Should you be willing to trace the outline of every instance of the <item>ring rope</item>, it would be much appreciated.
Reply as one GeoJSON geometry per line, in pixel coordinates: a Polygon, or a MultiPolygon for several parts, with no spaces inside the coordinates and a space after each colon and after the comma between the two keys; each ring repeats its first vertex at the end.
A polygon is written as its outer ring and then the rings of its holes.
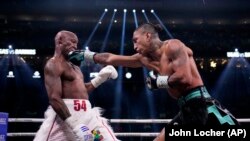
{"type": "Polygon", "coordinates": [[[110,119],[110,122],[113,123],[168,123],[172,120],[170,119],[110,119]]]}
{"type": "MultiPolygon", "coordinates": [[[[113,133],[117,136],[124,137],[129,137],[127,136],[132,137],[155,137],[160,133],[152,133],[154,132],[149,133],[151,132],[147,133],[146,132],[138,133],[140,132],[136,133],[121,132],[119,133],[113,133]]],[[[27,136],[25,137],[29,136],[32,137],[30,136],[34,136],[37,134],[33,132],[20,132],[18,133],[7,133],[7,136],[10,137],[14,137],[27,136]]]]}
{"type": "MultiPolygon", "coordinates": [[[[110,119],[109,121],[112,123],[168,123],[172,120],[170,119],[110,119]]],[[[41,118],[10,118],[9,117],[8,122],[42,122],[45,120],[41,118]]],[[[239,122],[243,123],[250,122],[250,118],[241,118],[236,120],[240,121],[239,122]]]]}
{"type": "MultiPolygon", "coordinates": [[[[109,121],[112,123],[167,123],[171,121],[171,119],[110,119],[109,121]]],[[[132,137],[155,137],[160,133],[153,133],[147,132],[149,133],[144,132],[140,133],[136,133],[130,132],[131,133],[125,132],[121,132],[119,133],[115,133],[116,136],[127,137],[127,136],[132,137]]],[[[30,122],[39,123],[44,121],[44,119],[40,118],[10,118],[9,117],[8,122],[30,122]]],[[[18,132],[16,133],[7,133],[7,136],[11,137],[20,136],[34,136],[37,134],[33,132],[18,132]]],[[[250,122],[250,119],[248,118],[242,118],[237,120],[242,123],[250,122]]]]}

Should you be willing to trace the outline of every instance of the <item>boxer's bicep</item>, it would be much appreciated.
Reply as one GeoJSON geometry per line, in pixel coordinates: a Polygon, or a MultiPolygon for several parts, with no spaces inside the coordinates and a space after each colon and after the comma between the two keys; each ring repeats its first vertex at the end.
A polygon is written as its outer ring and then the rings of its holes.
{"type": "Polygon", "coordinates": [[[60,71],[56,63],[54,64],[48,63],[46,66],[44,71],[45,75],[44,74],[45,80],[45,84],[49,98],[57,97],[61,97],[62,93],[62,88],[60,75],[60,71]]]}

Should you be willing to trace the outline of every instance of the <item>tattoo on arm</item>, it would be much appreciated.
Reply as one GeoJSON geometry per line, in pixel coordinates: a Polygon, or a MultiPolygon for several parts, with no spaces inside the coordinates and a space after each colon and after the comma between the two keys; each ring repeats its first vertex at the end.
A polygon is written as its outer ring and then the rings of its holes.
{"type": "Polygon", "coordinates": [[[187,67],[188,59],[188,55],[184,48],[180,47],[174,47],[176,48],[171,48],[171,56],[170,56],[172,60],[172,68],[174,71],[174,73],[169,76],[168,80],[168,84],[169,84],[171,88],[176,87],[182,85],[184,85],[186,83],[185,78],[187,77],[184,77],[186,74],[188,70],[187,67]]]}

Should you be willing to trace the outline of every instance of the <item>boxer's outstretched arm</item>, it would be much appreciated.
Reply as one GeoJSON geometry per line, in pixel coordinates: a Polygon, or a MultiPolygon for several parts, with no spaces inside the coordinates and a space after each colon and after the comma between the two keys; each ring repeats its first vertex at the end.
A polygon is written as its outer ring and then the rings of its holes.
{"type": "Polygon", "coordinates": [[[131,56],[117,55],[110,53],[97,53],[96,55],[95,53],[94,59],[95,63],[97,63],[109,65],[120,66],[136,68],[138,67],[142,67],[142,63],[140,61],[139,54],[135,54],[131,56]]]}
{"type": "Polygon", "coordinates": [[[46,65],[44,71],[45,75],[45,84],[49,99],[49,102],[52,107],[62,120],[64,120],[70,116],[70,113],[67,107],[61,97],[62,95],[62,89],[61,80],[60,76],[62,72],[61,72],[60,68],[57,63],[52,60],[50,60],[46,65]]]}

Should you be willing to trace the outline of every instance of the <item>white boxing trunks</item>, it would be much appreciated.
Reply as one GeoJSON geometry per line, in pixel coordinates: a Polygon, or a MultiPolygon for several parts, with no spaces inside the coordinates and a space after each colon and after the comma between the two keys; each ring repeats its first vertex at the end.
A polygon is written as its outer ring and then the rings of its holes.
{"type": "MultiPolygon", "coordinates": [[[[69,110],[71,115],[81,119],[81,123],[85,124],[87,126],[87,130],[90,130],[92,134],[89,135],[88,140],[86,137],[86,141],[119,141],[115,136],[113,131],[111,127],[107,124],[107,119],[101,117],[101,108],[96,107],[94,108],[91,107],[91,103],[87,100],[83,99],[63,99],[69,110]]],[[[51,106],[49,106],[45,113],[45,119],[37,133],[34,139],[34,141],[76,141],[75,136],[73,132],[55,112],[51,106]]]]}

